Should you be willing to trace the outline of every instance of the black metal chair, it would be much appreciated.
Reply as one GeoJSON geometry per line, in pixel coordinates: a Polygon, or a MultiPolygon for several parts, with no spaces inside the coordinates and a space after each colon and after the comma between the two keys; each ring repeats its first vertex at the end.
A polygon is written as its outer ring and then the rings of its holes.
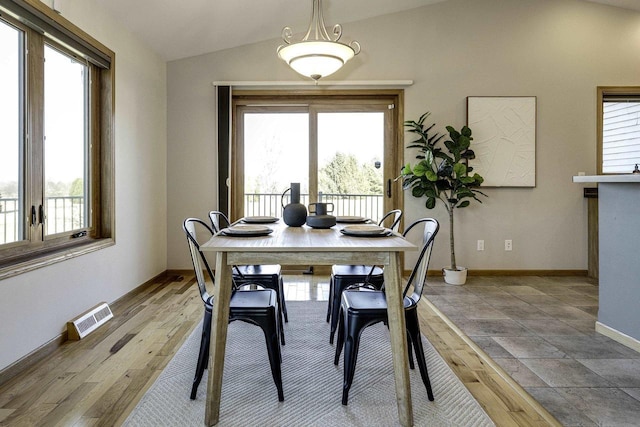
{"type": "MultiPolygon", "coordinates": [[[[240,286],[234,283],[234,288],[230,302],[230,309],[229,322],[238,320],[259,326],[263,331],[266,340],[267,350],[273,378],[277,389],[279,402],[284,400],[281,367],[282,356],[279,337],[281,329],[277,293],[271,289],[263,289],[239,290],[240,286]]],[[[207,291],[204,270],[205,268],[211,280],[215,283],[214,276],[205,257],[202,253],[196,235],[197,229],[201,229],[210,237],[214,233],[207,223],[197,218],[187,218],[182,225],[186,234],[196,279],[205,310],[204,315],[202,333],[196,372],[193,382],[190,398],[195,400],[199,383],[208,364],[213,304],[213,297],[207,291]]]]}
{"type": "MultiPolygon", "coordinates": [[[[375,289],[380,289],[383,284],[383,269],[377,266],[357,265],[333,265],[330,279],[328,304],[326,321],[330,323],[330,343],[333,344],[335,332],[337,327],[341,296],[344,289],[354,284],[367,282],[372,285],[375,289]]],[[[389,229],[397,232],[402,216],[402,211],[398,209],[394,209],[385,214],[378,224],[380,226],[385,226],[387,222],[391,222],[389,229]]]]}
{"type": "MultiPolygon", "coordinates": [[[[288,322],[288,318],[284,294],[283,280],[281,274],[281,265],[248,265],[234,266],[233,273],[234,281],[239,285],[245,283],[257,283],[266,288],[274,289],[277,293],[282,317],[283,315],[284,322],[288,322]]],[[[231,224],[227,216],[222,211],[209,211],[209,218],[213,229],[216,233],[223,228],[230,226],[231,224]]],[[[284,330],[281,334],[282,345],[284,343],[284,330]]]]}
{"type": "MultiPolygon", "coordinates": [[[[384,290],[355,290],[346,289],[342,296],[334,365],[338,365],[341,352],[344,345],[344,371],[342,404],[347,405],[349,392],[354,376],[360,339],[363,330],[369,326],[381,322],[387,322],[387,304],[384,290]]],[[[439,224],[435,219],[423,218],[411,224],[405,231],[404,236],[413,228],[419,224],[424,224],[423,243],[418,259],[404,290],[403,296],[410,362],[410,368],[414,368],[411,354],[413,346],[422,379],[426,387],[429,400],[433,402],[434,398],[428,374],[420,332],[417,308],[423,290],[434,240],[439,230],[439,224]],[[409,289],[413,288],[412,294],[407,296],[409,289]]]]}

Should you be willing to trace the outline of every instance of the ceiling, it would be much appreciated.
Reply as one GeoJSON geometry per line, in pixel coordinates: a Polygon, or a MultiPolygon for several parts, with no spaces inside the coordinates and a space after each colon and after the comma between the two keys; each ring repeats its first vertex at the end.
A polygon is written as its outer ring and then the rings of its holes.
{"type": "MultiPolygon", "coordinates": [[[[203,54],[279,37],[284,26],[292,27],[294,34],[304,33],[309,25],[312,0],[134,0],[96,0],[127,28],[143,40],[167,61],[203,54]]],[[[325,21],[329,29],[336,23],[342,24],[414,8],[448,0],[325,0],[323,5],[325,21]]],[[[640,0],[584,0],[607,4],[640,11],[640,0]]]]}

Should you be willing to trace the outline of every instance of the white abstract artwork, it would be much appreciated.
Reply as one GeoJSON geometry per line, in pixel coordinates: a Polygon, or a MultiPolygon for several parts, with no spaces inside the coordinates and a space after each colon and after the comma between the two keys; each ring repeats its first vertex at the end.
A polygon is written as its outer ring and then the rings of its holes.
{"type": "Polygon", "coordinates": [[[467,121],[473,137],[471,149],[475,152],[476,158],[469,161],[469,165],[485,179],[483,186],[492,187],[535,187],[536,113],[536,97],[467,97],[467,121]]]}

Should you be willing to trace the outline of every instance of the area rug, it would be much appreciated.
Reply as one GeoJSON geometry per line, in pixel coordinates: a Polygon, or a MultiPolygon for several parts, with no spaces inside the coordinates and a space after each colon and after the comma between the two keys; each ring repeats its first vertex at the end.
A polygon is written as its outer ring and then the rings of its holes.
{"type": "MultiPolygon", "coordinates": [[[[338,367],[333,364],[335,347],[329,344],[329,325],[325,322],[326,302],[308,301],[303,302],[293,301],[287,303],[289,321],[285,326],[286,345],[282,349],[284,402],[279,402],[271,374],[263,334],[259,327],[241,322],[234,322],[229,325],[222,391],[219,426],[399,426],[388,328],[381,324],[367,328],[362,335],[355,375],[347,407],[341,404],[343,374],[342,359],[338,367]]],[[[189,396],[198,354],[201,326],[198,326],[143,397],[123,424],[128,427],[147,426],[202,426],[204,422],[207,371],[201,382],[196,400],[190,401],[189,396]]],[[[428,369],[435,397],[435,402],[428,401],[426,390],[417,368],[410,373],[415,426],[493,426],[492,421],[427,340],[423,337],[428,369]]]]}

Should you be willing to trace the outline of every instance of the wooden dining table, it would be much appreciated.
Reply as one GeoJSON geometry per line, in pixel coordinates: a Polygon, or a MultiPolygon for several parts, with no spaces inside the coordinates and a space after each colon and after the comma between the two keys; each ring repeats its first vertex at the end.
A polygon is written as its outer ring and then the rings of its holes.
{"type": "MultiPolygon", "coordinates": [[[[356,237],[344,235],[340,230],[347,224],[339,224],[327,229],[314,229],[305,225],[301,227],[287,227],[281,219],[276,223],[266,225],[274,231],[266,236],[250,237],[224,236],[224,229],[200,247],[206,256],[216,253],[214,299],[211,334],[205,417],[205,426],[214,426],[219,422],[225,352],[229,314],[229,305],[232,289],[232,265],[278,264],[285,265],[330,265],[337,264],[366,265],[383,265],[388,312],[388,322],[391,342],[397,405],[400,424],[404,426],[413,426],[413,420],[404,311],[403,304],[402,267],[400,263],[400,252],[417,250],[417,246],[395,233],[386,237],[356,237]]],[[[336,405],[340,402],[340,390],[336,390],[336,405]]],[[[326,362],[331,365],[332,360],[326,362]]]]}

